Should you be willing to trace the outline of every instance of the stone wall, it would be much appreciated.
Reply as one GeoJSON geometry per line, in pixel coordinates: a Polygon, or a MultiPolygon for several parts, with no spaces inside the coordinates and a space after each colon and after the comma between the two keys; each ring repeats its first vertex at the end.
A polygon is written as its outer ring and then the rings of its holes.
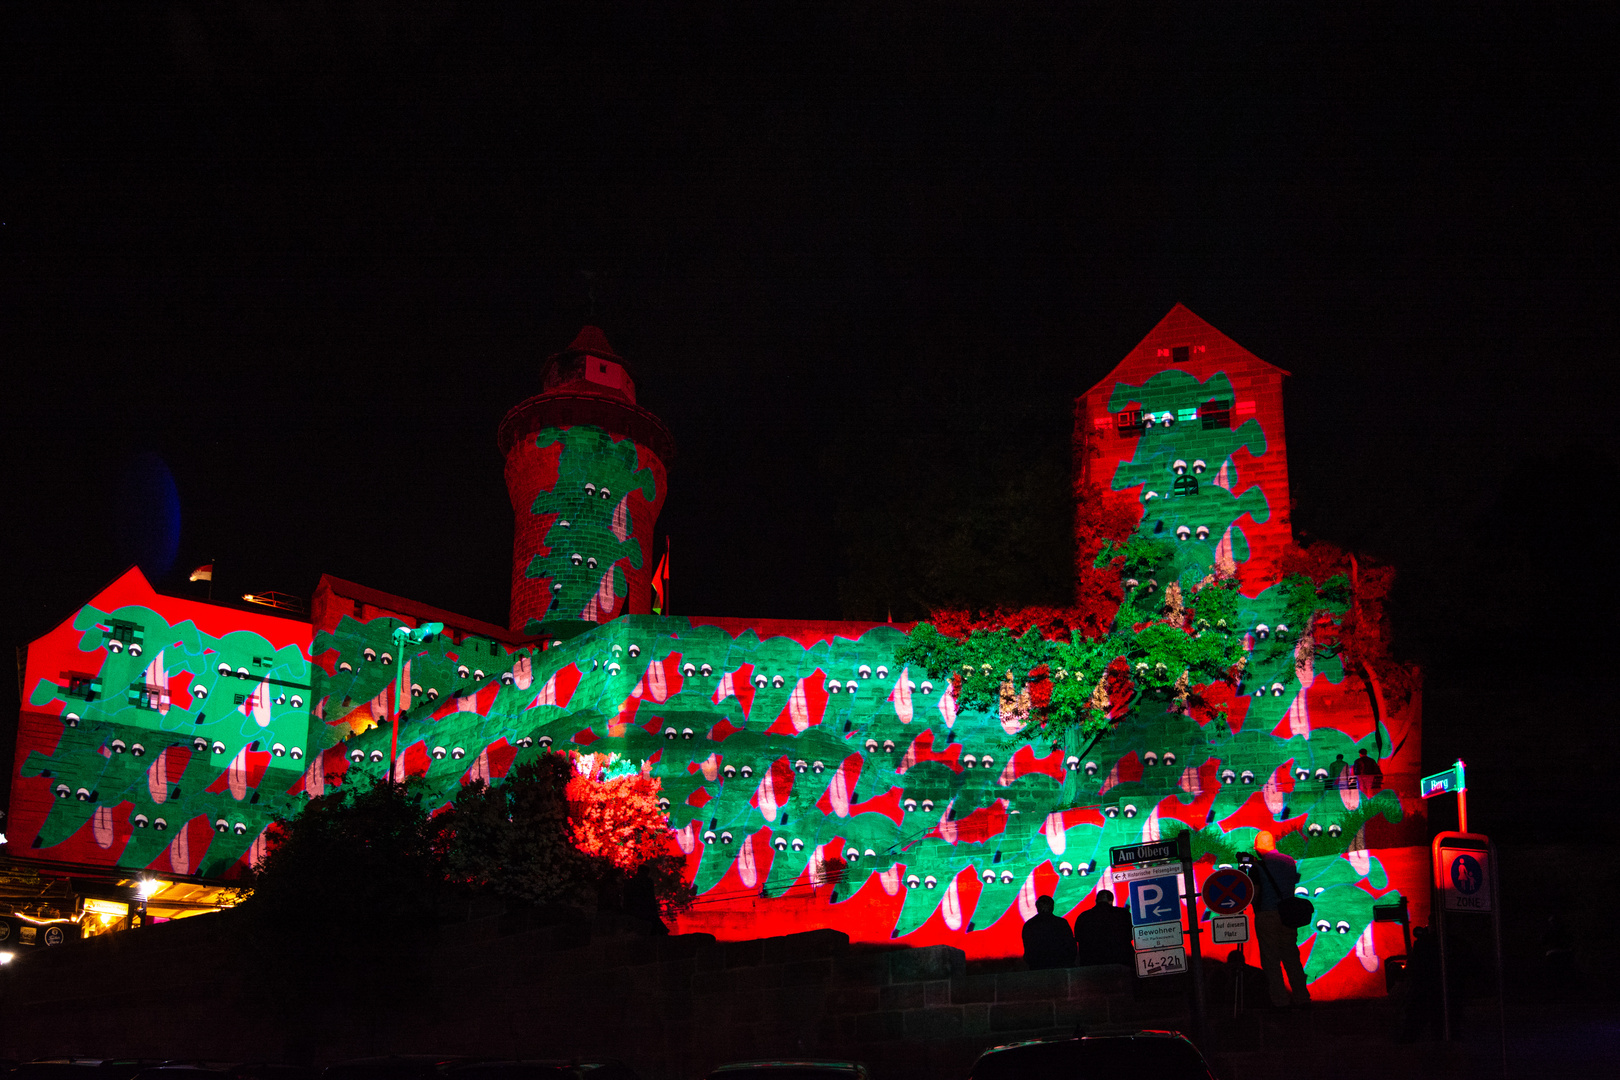
{"type": "Polygon", "coordinates": [[[881,1080],[960,1076],[983,1047],[1041,1035],[1185,1025],[1179,996],[1139,1000],[1123,967],[970,972],[961,951],[944,945],[917,949],[853,947],[842,933],[825,929],[761,940],[722,943],[707,935],[654,936],[632,919],[538,926],[522,915],[496,916],[449,928],[431,948],[421,986],[401,987],[384,1029],[339,1028],[324,1036],[281,1030],[249,1002],[254,947],[244,943],[232,912],[87,941],[20,959],[0,972],[0,1055],[22,1058],[60,1054],[330,1061],[377,1053],[429,1053],[505,1057],[617,1057],[651,1080],[689,1079],[726,1060],[807,1055],[865,1060],[881,1080]]]}

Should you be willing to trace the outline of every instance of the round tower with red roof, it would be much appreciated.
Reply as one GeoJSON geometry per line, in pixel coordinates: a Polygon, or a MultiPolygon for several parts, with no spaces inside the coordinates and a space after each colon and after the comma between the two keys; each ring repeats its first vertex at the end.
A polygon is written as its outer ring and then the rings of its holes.
{"type": "Polygon", "coordinates": [[[517,633],[570,635],[623,614],[651,612],[651,577],[656,565],[652,546],[654,526],[666,494],[666,473],[676,448],[668,429],[654,414],[637,404],[633,373],[596,326],[584,326],[568,348],[548,358],[541,367],[541,392],[509,410],[498,429],[498,443],[505,459],[505,475],[515,517],[510,626],[517,633]]]}

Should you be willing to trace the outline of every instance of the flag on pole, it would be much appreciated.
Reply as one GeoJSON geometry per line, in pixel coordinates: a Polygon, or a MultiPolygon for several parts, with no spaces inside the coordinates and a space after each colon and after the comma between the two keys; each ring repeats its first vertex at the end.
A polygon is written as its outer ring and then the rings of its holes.
{"type": "Polygon", "coordinates": [[[668,614],[668,604],[667,599],[669,568],[669,542],[666,536],[666,549],[653,575],[651,582],[653,593],[653,612],[659,614],[668,614]]]}
{"type": "Polygon", "coordinates": [[[211,582],[213,574],[213,563],[208,563],[197,567],[190,573],[189,582],[206,581],[211,582]]]}

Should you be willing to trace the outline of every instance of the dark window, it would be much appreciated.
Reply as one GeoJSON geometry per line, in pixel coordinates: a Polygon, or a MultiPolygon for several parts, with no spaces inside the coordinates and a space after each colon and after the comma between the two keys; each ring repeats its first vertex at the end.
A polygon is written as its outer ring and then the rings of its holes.
{"type": "Polygon", "coordinates": [[[1184,363],[1188,361],[1190,356],[1190,350],[1189,346],[1176,346],[1171,348],[1171,359],[1173,363],[1184,363]]]}
{"type": "Polygon", "coordinates": [[[1132,437],[1140,434],[1143,429],[1143,420],[1142,409],[1122,411],[1116,415],[1116,428],[1120,437],[1132,437]]]}
{"type": "Polygon", "coordinates": [[[159,687],[146,685],[144,681],[133,684],[128,690],[128,700],[139,708],[150,710],[158,710],[163,695],[159,687]]]}
{"type": "Polygon", "coordinates": [[[1209,401],[1200,406],[1199,413],[1204,430],[1209,430],[1229,428],[1231,416],[1230,409],[1230,401],[1209,401]]]}
{"type": "Polygon", "coordinates": [[[1191,475],[1183,475],[1175,478],[1173,486],[1173,495],[1178,496],[1194,496],[1198,494],[1199,488],[1199,483],[1196,477],[1191,475]]]}
{"type": "Polygon", "coordinates": [[[87,701],[93,700],[98,696],[100,688],[95,675],[74,672],[64,673],[65,684],[63,688],[65,693],[69,696],[82,698],[87,701]]]}
{"type": "Polygon", "coordinates": [[[133,640],[139,628],[131,623],[116,620],[110,622],[105,638],[109,640],[116,640],[127,646],[133,640]]]}

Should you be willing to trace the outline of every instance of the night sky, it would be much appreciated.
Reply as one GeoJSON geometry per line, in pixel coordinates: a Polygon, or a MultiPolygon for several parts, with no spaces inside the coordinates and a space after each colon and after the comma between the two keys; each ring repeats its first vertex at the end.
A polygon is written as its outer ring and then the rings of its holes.
{"type": "Polygon", "coordinates": [[[1103,376],[1179,300],[1259,356],[1288,370],[1287,435],[1298,529],[1399,565],[1399,649],[1428,669],[1426,760],[1474,759],[1482,809],[1527,809],[1524,776],[1572,791],[1560,814],[1609,813],[1596,789],[1620,753],[1607,675],[1614,604],[1616,273],[1615,25],[1596,6],[1364,4],[1353,14],[1300,13],[1295,5],[1088,8],[994,4],[875,5],[238,3],[12,6],[0,18],[0,443],[4,456],[0,638],[20,644],[44,633],[135,560],[163,591],[185,592],[190,568],[214,560],[216,597],[272,588],[307,597],[323,571],[504,625],[512,528],[494,430],[507,408],[538,390],[538,365],[589,321],[601,324],[680,445],[659,530],[672,538],[675,612],[756,616],[916,618],[940,594],[914,564],[966,520],[977,530],[953,555],[966,594],[1023,603],[1049,596],[1066,570],[1069,402],[1103,376]],[[1537,755],[1516,740],[1532,724],[1553,735],[1537,755]]]}

